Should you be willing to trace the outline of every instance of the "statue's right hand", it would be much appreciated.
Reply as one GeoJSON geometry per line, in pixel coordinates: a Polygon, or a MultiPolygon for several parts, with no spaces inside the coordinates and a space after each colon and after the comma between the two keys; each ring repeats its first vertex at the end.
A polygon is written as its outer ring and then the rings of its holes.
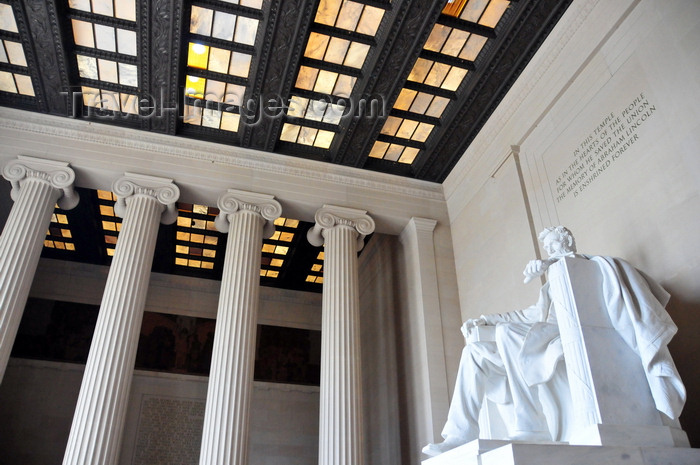
{"type": "Polygon", "coordinates": [[[531,260],[527,265],[523,273],[525,277],[524,282],[526,284],[531,281],[531,280],[544,274],[550,264],[548,261],[538,260],[531,260]]]}

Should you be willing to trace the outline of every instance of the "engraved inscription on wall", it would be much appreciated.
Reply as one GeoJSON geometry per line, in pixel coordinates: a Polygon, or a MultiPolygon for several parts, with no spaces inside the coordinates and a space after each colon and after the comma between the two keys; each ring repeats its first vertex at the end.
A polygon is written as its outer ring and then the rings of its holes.
{"type": "Polygon", "coordinates": [[[200,449],[205,407],[205,401],[178,398],[144,396],[142,400],[133,465],[198,465],[200,449]]]}
{"type": "Polygon", "coordinates": [[[607,114],[588,134],[573,151],[570,157],[570,163],[556,176],[555,183],[557,204],[569,197],[576,198],[602,176],[616,162],[624,157],[631,146],[639,140],[638,130],[651,119],[656,111],[655,106],[642,92],[621,109],[607,114]]]}

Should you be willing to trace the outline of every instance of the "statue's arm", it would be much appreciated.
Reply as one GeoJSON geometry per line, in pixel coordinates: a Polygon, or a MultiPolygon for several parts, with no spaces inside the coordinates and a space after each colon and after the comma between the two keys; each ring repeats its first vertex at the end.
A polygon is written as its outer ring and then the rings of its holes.
{"type": "Polygon", "coordinates": [[[532,260],[527,264],[523,273],[525,277],[524,282],[526,284],[545,273],[549,266],[557,261],[557,259],[548,259],[546,260],[532,260]]]}
{"type": "Polygon", "coordinates": [[[473,320],[468,320],[465,325],[473,321],[471,326],[484,325],[496,325],[500,323],[526,323],[531,324],[546,321],[548,314],[550,304],[549,289],[548,283],[541,288],[538,300],[535,304],[524,309],[503,313],[484,315],[477,319],[473,320]]]}

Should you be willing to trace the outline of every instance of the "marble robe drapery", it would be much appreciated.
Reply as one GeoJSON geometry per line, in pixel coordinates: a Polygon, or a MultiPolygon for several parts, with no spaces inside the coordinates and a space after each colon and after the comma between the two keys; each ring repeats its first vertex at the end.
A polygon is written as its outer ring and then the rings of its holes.
{"type": "MultiPolygon", "coordinates": [[[[683,407],[686,396],[685,389],[667,347],[677,328],[664,308],[670,296],[660,285],[622,259],[602,256],[583,256],[598,264],[603,276],[603,286],[601,290],[612,325],[628,346],[640,356],[657,409],[672,419],[677,418],[683,407]]],[[[523,316],[534,317],[539,314],[541,319],[529,331],[519,356],[521,364],[528,367],[523,377],[530,386],[545,382],[551,378],[557,363],[563,355],[557,327],[551,326],[551,300],[548,295],[549,286],[544,284],[537,304],[525,310],[499,316],[514,315],[516,320],[523,316]]]]}

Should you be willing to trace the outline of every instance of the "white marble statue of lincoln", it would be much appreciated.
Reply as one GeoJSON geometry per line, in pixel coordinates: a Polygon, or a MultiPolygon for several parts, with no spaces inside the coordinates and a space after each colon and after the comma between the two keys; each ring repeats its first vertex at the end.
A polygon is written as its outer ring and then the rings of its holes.
{"type": "MultiPolygon", "coordinates": [[[[475,439],[479,437],[479,413],[486,397],[499,405],[512,403],[513,417],[505,420],[508,426],[508,439],[530,441],[553,441],[538,395],[538,386],[551,379],[559,362],[563,360],[563,352],[548,283],[541,288],[538,302],[529,308],[501,314],[483,315],[479,318],[466,321],[462,327],[465,338],[475,326],[495,326],[495,341],[469,342],[463,349],[454,393],[442,435],[445,441],[435,444],[429,444],[422,449],[426,455],[434,456],[475,439]]],[[[623,260],[609,257],[576,255],[575,241],[570,231],[562,226],[545,228],[538,236],[549,259],[530,261],[523,272],[526,282],[544,274],[549,266],[564,257],[578,257],[596,261],[603,275],[603,294],[612,324],[628,346],[638,353],[643,364],[657,409],[673,419],[678,417],[685,401],[685,390],[667,348],[668,343],[677,330],[664,308],[670,296],[658,284],[623,260]]]]}

